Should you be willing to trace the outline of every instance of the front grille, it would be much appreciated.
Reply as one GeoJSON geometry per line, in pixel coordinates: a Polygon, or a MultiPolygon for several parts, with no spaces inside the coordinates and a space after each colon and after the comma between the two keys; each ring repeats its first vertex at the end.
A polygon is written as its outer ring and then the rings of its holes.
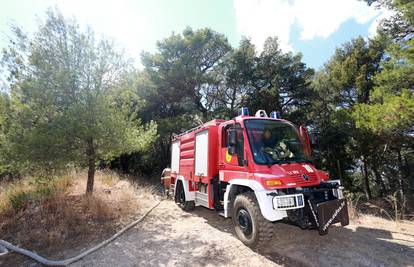
{"type": "Polygon", "coordinates": [[[307,173],[306,175],[310,178],[306,181],[303,176],[305,174],[295,174],[288,176],[293,180],[291,181],[298,184],[305,183],[310,183],[317,182],[317,177],[315,173],[307,173]]]}

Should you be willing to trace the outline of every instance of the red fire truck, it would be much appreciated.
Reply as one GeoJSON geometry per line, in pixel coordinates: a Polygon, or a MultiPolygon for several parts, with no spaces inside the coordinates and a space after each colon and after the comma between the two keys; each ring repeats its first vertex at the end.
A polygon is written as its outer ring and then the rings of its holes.
{"type": "Polygon", "coordinates": [[[176,202],[183,210],[190,211],[196,206],[202,206],[217,211],[226,218],[231,217],[238,237],[245,244],[253,248],[263,247],[272,237],[275,222],[283,220],[297,225],[304,229],[318,229],[320,234],[326,234],[330,225],[338,222],[343,226],[349,223],[347,207],[339,180],[330,180],[327,173],[314,167],[310,158],[311,152],[310,139],[306,128],[302,126],[298,129],[289,121],[281,119],[278,112],[272,112],[269,118],[264,110],[260,110],[253,116],[249,116],[246,107],[239,110],[239,116],[227,121],[216,119],[174,137],[172,141],[171,174],[171,190],[176,202]]]}

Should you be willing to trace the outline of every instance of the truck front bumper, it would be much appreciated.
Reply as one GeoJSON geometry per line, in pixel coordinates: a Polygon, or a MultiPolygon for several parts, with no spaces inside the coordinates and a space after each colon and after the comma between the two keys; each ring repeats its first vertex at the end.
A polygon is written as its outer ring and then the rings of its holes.
{"type": "Polygon", "coordinates": [[[343,197],[341,191],[338,187],[328,186],[311,189],[307,189],[299,190],[292,194],[282,194],[275,192],[256,192],[256,196],[259,202],[263,216],[270,221],[275,221],[285,219],[289,222],[297,225],[303,229],[317,229],[321,235],[326,234],[330,225],[338,223],[344,226],[349,224],[348,210],[346,201],[343,197]]]}

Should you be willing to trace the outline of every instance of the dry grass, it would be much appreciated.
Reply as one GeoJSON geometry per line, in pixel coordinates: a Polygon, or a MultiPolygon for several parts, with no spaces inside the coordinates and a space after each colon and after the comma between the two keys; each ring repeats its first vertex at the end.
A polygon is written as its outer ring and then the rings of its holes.
{"type": "Polygon", "coordinates": [[[395,221],[395,222],[407,220],[408,221],[414,220],[414,212],[412,208],[405,210],[404,216],[402,216],[402,210],[401,206],[405,208],[405,203],[401,205],[400,204],[395,196],[395,195],[384,198],[373,199],[369,201],[363,200],[363,195],[347,192],[346,191],[345,196],[347,200],[349,216],[352,222],[364,215],[371,215],[377,217],[383,218],[389,221],[395,221]]]}
{"type": "MultiPolygon", "coordinates": [[[[154,188],[149,186],[138,186],[128,180],[128,177],[120,177],[117,173],[110,171],[102,171],[96,173],[95,179],[94,192],[92,196],[88,196],[84,195],[84,201],[86,201],[86,206],[90,208],[89,212],[99,217],[109,216],[109,218],[124,218],[135,214],[144,208],[151,206],[154,202],[154,188]],[[106,216],[105,214],[105,209],[110,210],[106,216]]],[[[86,178],[82,179],[76,179],[71,189],[71,195],[83,195],[86,187],[86,178]]],[[[87,177],[84,173],[83,177],[87,177]]]]}
{"type": "Polygon", "coordinates": [[[84,246],[86,242],[92,242],[100,240],[116,231],[122,226],[138,216],[154,203],[154,189],[150,187],[139,187],[113,172],[106,171],[96,173],[94,191],[93,195],[85,195],[86,183],[86,173],[71,173],[65,176],[46,181],[47,182],[32,178],[28,178],[15,183],[0,185],[0,236],[8,241],[19,244],[30,249],[40,250],[47,254],[49,250],[80,245],[84,246]]]}
{"type": "Polygon", "coordinates": [[[358,207],[361,196],[362,195],[356,195],[352,193],[348,192],[345,192],[345,197],[347,201],[348,211],[349,217],[351,221],[352,221],[356,220],[359,216],[360,215],[357,208],[358,207]]]}
{"type": "Polygon", "coordinates": [[[15,212],[17,212],[25,207],[24,206],[30,203],[38,202],[45,198],[60,195],[64,195],[67,193],[73,182],[73,177],[66,175],[59,177],[29,177],[10,183],[3,183],[0,187],[0,214],[15,212]]]}

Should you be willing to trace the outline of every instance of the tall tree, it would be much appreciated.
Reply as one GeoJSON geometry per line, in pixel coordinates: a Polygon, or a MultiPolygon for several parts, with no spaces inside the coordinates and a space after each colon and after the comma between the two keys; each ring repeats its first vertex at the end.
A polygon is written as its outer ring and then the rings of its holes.
{"type": "Polygon", "coordinates": [[[411,39],[402,46],[398,44],[391,45],[387,50],[389,58],[382,63],[382,71],[374,76],[375,87],[370,99],[370,103],[362,103],[357,106],[353,114],[356,119],[356,126],[359,128],[369,130],[375,133],[379,136],[383,146],[388,146],[394,153],[393,161],[398,163],[397,167],[399,170],[397,184],[398,191],[403,199],[406,185],[410,185],[413,193],[414,191],[414,179],[409,162],[413,162],[414,144],[414,47],[414,39],[411,39]]]}
{"type": "Polygon", "coordinates": [[[152,81],[156,84],[158,89],[168,96],[172,96],[181,100],[189,100],[196,110],[202,113],[204,119],[207,119],[207,113],[211,108],[212,103],[209,97],[211,91],[217,87],[216,77],[212,74],[214,70],[220,63],[231,48],[225,36],[207,28],[194,31],[190,28],[186,28],[182,34],[175,34],[157,43],[158,52],[153,54],[143,53],[142,60],[146,70],[149,74],[152,81]]]}
{"type": "Polygon", "coordinates": [[[255,89],[249,95],[249,105],[253,110],[262,109],[269,111],[276,110],[295,119],[298,122],[303,122],[304,116],[304,111],[305,107],[309,102],[312,92],[310,85],[314,73],[313,69],[309,68],[303,63],[301,54],[283,53],[280,48],[279,43],[277,38],[268,38],[265,42],[263,50],[257,60],[257,66],[253,80],[255,89]]]}
{"type": "Polygon", "coordinates": [[[88,170],[87,193],[93,193],[95,166],[98,160],[108,160],[120,154],[145,149],[155,136],[156,126],[151,123],[144,127],[131,117],[128,106],[120,96],[119,87],[124,72],[130,68],[130,62],[114,49],[113,43],[105,39],[96,40],[92,29],[81,30],[75,20],[66,20],[58,11],[48,10],[45,23],[41,24],[33,37],[28,36],[15,26],[15,38],[3,54],[3,62],[10,72],[11,94],[13,105],[11,114],[13,123],[8,134],[9,149],[10,156],[21,162],[26,162],[29,167],[38,166],[47,171],[59,170],[72,164],[86,166],[88,170]]]}
{"type": "MultiPolygon", "coordinates": [[[[380,71],[380,63],[384,55],[384,51],[387,43],[383,36],[379,36],[366,42],[363,38],[357,38],[338,48],[333,56],[320,72],[316,76],[313,86],[319,97],[313,103],[313,111],[311,115],[320,137],[322,158],[328,159],[328,167],[339,177],[345,176],[346,171],[358,168],[363,177],[362,184],[367,198],[371,198],[370,177],[368,165],[373,161],[372,157],[374,148],[372,146],[374,137],[371,132],[355,128],[355,121],[351,114],[356,104],[368,103],[373,89],[373,76],[380,71]]],[[[349,176],[345,183],[349,185],[359,184],[358,180],[354,182],[349,176]]]]}
{"type": "Polygon", "coordinates": [[[247,102],[246,96],[253,88],[253,80],[256,69],[256,54],[255,47],[249,39],[243,38],[238,47],[232,50],[226,57],[217,72],[218,78],[222,81],[218,87],[214,96],[216,102],[215,109],[215,113],[223,116],[232,117],[235,115],[237,109],[247,102]]]}
{"type": "Polygon", "coordinates": [[[397,41],[402,41],[412,37],[414,34],[414,2],[411,0],[365,0],[369,5],[373,5],[379,8],[385,8],[394,12],[390,17],[382,21],[378,31],[387,33],[386,34],[390,37],[397,41]]]}
{"type": "MultiPolygon", "coordinates": [[[[231,48],[225,36],[207,28],[196,30],[187,27],[181,34],[173,34],[157,43],[157,51],[153,53],[142,53],[142,61],[145,69],[136,75],[136,85],[137,91],[144,101],[143,109],[139,112],[140,116],[145,121],[154,120],[158,123],[159,137],[156,141],[157,146],[151,155],[153,159],[152,170],[169,164],[170,144],[173,133],[178,133],[198,125],[202,120],[206,121],[216,102],[217,91],[220,83],[217,71],[231,48]]],[[[141,159],[145,156],[134,155],[141,159]]]]}
{"type": "Polygon", "coordinates": [[[10,100],[9,95],[0,91],[0,180],[5,175],[10,173],[10,167],[5,156],[6,146],[7,146],[6,139],[6,135],[8,131],[9,126],[9,122],[10,100]]]}

